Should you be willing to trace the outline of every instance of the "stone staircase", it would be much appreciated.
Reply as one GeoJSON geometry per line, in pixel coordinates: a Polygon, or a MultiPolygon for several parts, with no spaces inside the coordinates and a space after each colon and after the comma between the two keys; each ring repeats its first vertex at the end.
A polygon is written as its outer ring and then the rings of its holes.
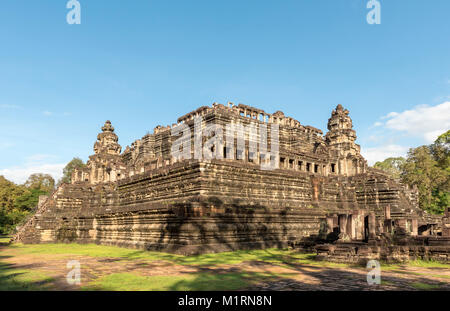
{"type": "Polygon", "coordinates": [[[36,226],[37,219],[48,207],[52,201],[56,199],[57,194],[64,185],[62,184],[54,190],[51,194],[39,202],[35,212],[33,213],[25,220],[23,225],[17,228],[17,233],[12,237],[11,242],[16,243],[20,242],[23,243],[30,243],[36,241],[40,239],[40,230],[36,226]]]}

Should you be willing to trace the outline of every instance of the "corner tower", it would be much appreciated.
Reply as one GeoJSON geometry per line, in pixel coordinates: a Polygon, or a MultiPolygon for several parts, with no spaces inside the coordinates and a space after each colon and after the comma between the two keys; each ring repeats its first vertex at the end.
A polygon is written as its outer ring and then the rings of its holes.
{"type": "Polygon", "coordinates": [[[94,145],[94,150],[95,154],[104,154],[119,155],[121,152],[121,147],[118,143],[118,136],[114,132],[114,128],[109,120],[107,120],[102,128],[102,132],[98,134],[97,139],[94,145]]]}
{"type": "Polygon", "coordinates": [[[114,128],[109,120],[107,120],[101,130],[103,131],[97,135],[97,140],[94,144],[93,150],[95,154],[90,156],[85,168],[79,170],[75,170],[72,176],[72,183],[82,182],[86,182],[93,184],[108,182],[114,182],[123,177],[127,167],[122,163],[121,150],[122,148],[118,142],[118,137],[114,132],[114,128]]]}
{"type": "Polygon", "coordinates": [[[357,138],[356,133],[353,129],[352,121],[349,115],[349,111],[345,109],[339,104],[332,112],[331,116],[328,121],[328,131],[325,137],[326,142],[334,156],[338,158],[338,173],[348,176],[351,176],[365,172],[367,167],[367,163],[360,153],[360,146],[354,142],[357,138]]]}

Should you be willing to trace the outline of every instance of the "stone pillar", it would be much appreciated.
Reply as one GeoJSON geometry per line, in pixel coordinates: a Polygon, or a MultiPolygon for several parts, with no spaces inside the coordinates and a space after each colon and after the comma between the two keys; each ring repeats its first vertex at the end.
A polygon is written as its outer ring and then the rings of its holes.
{"type": "Polygon", "coordinates": [[[419,219],[415,218],[413,220],[412,218],[411,225],[411,235],[413,236],[417,236],[418,234],[418,220],[419,219]]]}
{"type": "Polygon", "coordinates": [[[340,233],[348,233],[346,232],[347,228],[347,215],[341,215],[337,216],[339,217],[339,229],[340,233]]]}
{"type": "Polygon", "coordinates": [[[311,177],[312,189],[313,190],[312,195],[313,201],[315,202],[319,201],[320,184],[320,180],[314,177],[311,177]]]}
{"type": "Polygon", "coordinates": [[[390,209],[390,205],[388,205],[384,207],[384,221],[383,232],[386,233],[392,233],[392,226],[390,209]]]}
{"type": "Polygon", "coordinates": [[[355,210],[353,213],[352,219],[353,218],[354,218],[355,234],[355,239],[359,240],[363,240],[364,238],[364,218],[365,214],[363,210],[355,210]]]}
{"type": "Polygon", "coordinates": [[[348,215],[347,220],[347,227],[346,231],[348,235],[349,235],[351,239],[354,239],[355,237],[354,223],[354,219],[353,215],[348,215]]]}
{"type": "Polygon", "coordinates": [[[334,224],[333,217],[328,216],[326,219],[327,225],[327,234],[331,233],[332,231],[333,233],[334,224]]]}
{"type": "Polygon", "coordinates": [[[339,224],[338,217],[336,214],[332,216],[333,222],[333,230],[334,232],[335,228],[339,228],[339,224]]]}
{"type": "Polygon", "coordinates": [[[385,219],[389,219],[390,221],[391,217],[391,214],[390,205],[386,205],[384,209],[385,219]]]}

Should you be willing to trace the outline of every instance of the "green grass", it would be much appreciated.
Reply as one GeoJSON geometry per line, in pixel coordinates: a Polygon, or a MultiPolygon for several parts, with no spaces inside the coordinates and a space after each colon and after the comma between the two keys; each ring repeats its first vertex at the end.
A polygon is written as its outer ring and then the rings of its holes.
{"type": "MultiPolygon", "coordinates": [[[[297,265],[307,265],[315,267],[340,268],[353,267],[353,265],[319,261],[315,260],[315,254],[306,254],[287,249],[243,250],[239,251],[187,256],[151,251],[139,250],[92,244],[37,244],[33,245],[14,244],[1,247],[4,257],[22,255],[48,256],[55,255],[71,258],[78,256],[106,258],[112,258],[127,261],[141,260],[150,262],[155,261],[163,261],[168,263],[192,266],[209,266],[238,264],[247,261],[258,261],[292,269],[297,265]]],[[[259,280],[270,278],[283,277],[283,273],[272,274],[268,273],[235,272],[225,273],[197,273],[169,276],[147,276],[130,273],[115,273],[100,277],[91,283],[84,286],[84,290],[218,290],[233,290],[242,289],[259,280]]],[[[12,265],[0,262],[0,290],[42,290],[51,289],[53,279],[40,271],[14,268],[12,265]]],[[[433,261],[416,260],[406,264],[390,264],[382,263],[382,270],[396,272],[422,275],[423,273],[412,271],[407,271],[405,267],[440,268],[448,269],[450,265],[433,261]]],[[[410,286],[420,289],[433,289],[440,286],[421,283],[414,283],[410,286]]],[[[449,278],[449,276],[436,274],[435,277],[449,278]]],[[[387,282],[382,282],[386,285],[392,285],[387,282]]]]}
{"type": "Polygon", "coordinates": [[[412,275],[426,276],[440,278],[449,278],[450,280],[450,275],[434,274],[419,272],[412,271],[408,271],[397,269],[393,268],[395,269],[390,269],[389,271],[397,273],[412,275]]]}
{"type": "Polygon", "coordinates": [[[448,275],[432,274],[422,274],[424,275],[428,275],[432,277],[441,278],[445,278],[450,279],[450,276],[448,275]]]}
{"type": "MultiPolygon", "coordinates": [[[[289,250],[272,249],[228,252],[193,256],[185,256],[156,252],[135,250],[109,246],[69,244],[47,244],[29,245],[15,244],[7,247],[16,253],[24,255],[62,255],[70,257],[74,255],[108,258],[120,258],[124,260],[142,260],[146,261],[161,260],[175,264],[190,265],[203,265],[236,264],[245,261],[263,261],[281,265],[292,262],[311,262],[313,254],[298,254],[289,250]]],[[[179,291],[194,290],[235,290],[247,287],[253,283],[265,279],[287,277],[296,273],[277,273],[233,272],[231,273],[194,273],[172,276],[145,276],[132,273],[114,273],[100,277],[82,287],[83,290],[149,290],[156,291],[175,290],[179,291]]],[[[13,269],[9,264],[2,264],[5,269],[0,269],[0,274],[4,279],[8,279],[7,286],[1,287],[5,290],[22,289],[20,290],[51,289],[48,283],[53,280],[41,272],[13,269]]]]}
{"type": "Polygon", "coordinates": [[[141,260],[150,262],[155,261],[166,261],[174,264],[200,266],[211,266],[229,264],[237,264],[248,261],[261,261],[288,268],[293,265],[308,265],[331,268],[343,268],[354,267],[355,265],[322,261],[315,261],[316,254],[311,254],[299,253],[294,250],[284,249],[244,250],[188,256],[152,251],[130,249],[113,246],[105,246],[93,244],[74,244],[36,244],[32,245],[14,244],[10,246],[12,248],[23,254],[34,254],[38,255],[53,254],[63,255],[65,257],[69,257],[74,255],[96,257],[120,258],[124,260],[141,260]]]}
{"type": "Polygon", "coordinates": [[[206,266],[228,264],[238,264],[245,261],[261,261],[278,264],[296,263],[313,264],[324,264],[313,260],[314,254],[300,254],[295,251],[284,249],[246,250],[238,251],[186,256],[152,251],[136,250],[123,248],[112,246],[104,246],[93,244],[39,244],[31,245],[15,244],[10,247],[22,254],[34,254],[38,255],[53,254],[58,254],[70,256],[77,255],[95,257],[101,257],[120,258],[128,260],[133,260],[156,261],[154,260],[167,261],[176,264],[187,265],[206,266]]]}
{"type": "Polygon", "coordinates": [[[0,236],[0,245],[4,244],[2,245],[4,245],[8,244],[11,238],[10,236],[0,236]]]}
{"type": "Polygon", "coordinates": [[[401,269],[407,266],[410,267],[431,268],[439,268],[450,269],[450,264],[440,262],[431,260],[413,260],[415,261],[410,261],[406,264],[395,264],[381,263],[381,269],[385,271],[402,272],[402,270],[401,269]]]}
{"type": "Polygon", "coordinates": [[[172,276],[143,276],[131,273],[114,273],[100,278],[81,288],[84,290],[123,291],[206,291],[235,290],[242,289],[254,283],[263,279],[271,279],[283,276],[287,276],[292,274],[280,274],[274,275],[270,273],[256,273],[245,272],[241,273],[220,273],[214,274],[200,273],[172,276]]]}
{"type": "Polygon", "coordinates": [[[15,269],[12,265],[0,262],[0,291],[31,290],[35,291],[38,290],[47,290],[53,288],[51,283],[55,280],[44,273],[40,271],[31,270],[25,269],[15,269]]]}
{"type": "Polygon", "coordinates": [[[422,290],[428,290],[439,289],[440,287],[439,285],[435,285],[429,284],[419,282],[415,282],[411,284],[411,286],[417,289],[422,290]]]}
{"type": "MultiPolygon", "coordinates": [[[[296,264],[331,265],[338,265],[333,263],[318,262],[314,260],[315,254],[303,254],[287,249],[245,250],[239,251],[187,256],[158,252],[129,249],[112,246],[104,246],[93,244],[36,244],[32,245],[13,244],[3,250],[11,250],[10,254],[6,251],[5,255],[22,255],[49,256],[56,255],[71,258],[78,255],[83,256],[105,258],[113,258],[122,260],[163,261],[173,264],[196,266],[209,266],[238,264],[247,261],[259,261],[289,268],[296,264]]],[[[244,288],[258,280],[285,276],[289,274],[283,273],[272,274],[268,273],[232,272],[234,273],[196,273],[173,276],[146,276],[130,273],[115,273],[100,277],[91,283],[84,286],[83,290],[234,290],[244,288]]]]}
{"type": "MultiPolygon", "coordinates": [[[[48,254],[57,254],[70,257],[74,255],[95,257],[120,258],[126,260],[165,261],[176,264],[186,265],[205,266],[228,264],[237,264],[247,261],[262,261],[284,266],[295,264],[301,264],[334,268],[340,267],[344,268],[354,266],[350,264],[319,261],[315,261],[315,254],[308,254],[298,253],[293,250],[283,249],[243,250],[238,251],[186,256],[160,252],[130,249],[113,246],[105,246],[93,244],[37,244],[33,245],[13,244],[8,247],[14,249],[20,253],[41,255],[48,254]]],[[[416,260],[408,262],[407,266],[429,268],[450,268],[450,264],[441,263],[434,261],[416,260]]],[[[387,271],[400,270],[406,264],[393,264],[381,263],[382,270],[387,271]]]]}
{"type": "Polygon", "coordinates": [[[436,261],[430,260],[416,260],[408,262],[408,265],[411,266],[427,268],[444,268],[448,269],[450,268],[450,264],[448,264],[436,261]]]}

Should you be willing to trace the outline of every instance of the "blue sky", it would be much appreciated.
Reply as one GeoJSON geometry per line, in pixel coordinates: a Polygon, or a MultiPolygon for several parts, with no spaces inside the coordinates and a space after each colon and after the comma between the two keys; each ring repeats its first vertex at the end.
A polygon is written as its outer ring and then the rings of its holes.
{"type": "Polygon", "coordinates": [[[371,163],[389,156],[405,154],[408,148],[431,142],[437,133],[450,128],[450,0],[381,0],[381,25],[369,25],[366,21],[366,0],[224,1],[159,1],[81,0],[81,25],[69,25],[66,21],[66,0],[2,0],[0,7],[0,174],[21,183],[29,174],[37,171],[48,172],[58,178],[64,165],[76,155],[86,161],[101,126],[107,118],[113,122],[123,148],[158,125],[172,124],[180,116],[203,105],[231,102],[259,107],[270,113],[280,110],[306,124],[326,130],[326,124],[332,110],[338,103],[349,109],[363,154],[371,163]]]}

